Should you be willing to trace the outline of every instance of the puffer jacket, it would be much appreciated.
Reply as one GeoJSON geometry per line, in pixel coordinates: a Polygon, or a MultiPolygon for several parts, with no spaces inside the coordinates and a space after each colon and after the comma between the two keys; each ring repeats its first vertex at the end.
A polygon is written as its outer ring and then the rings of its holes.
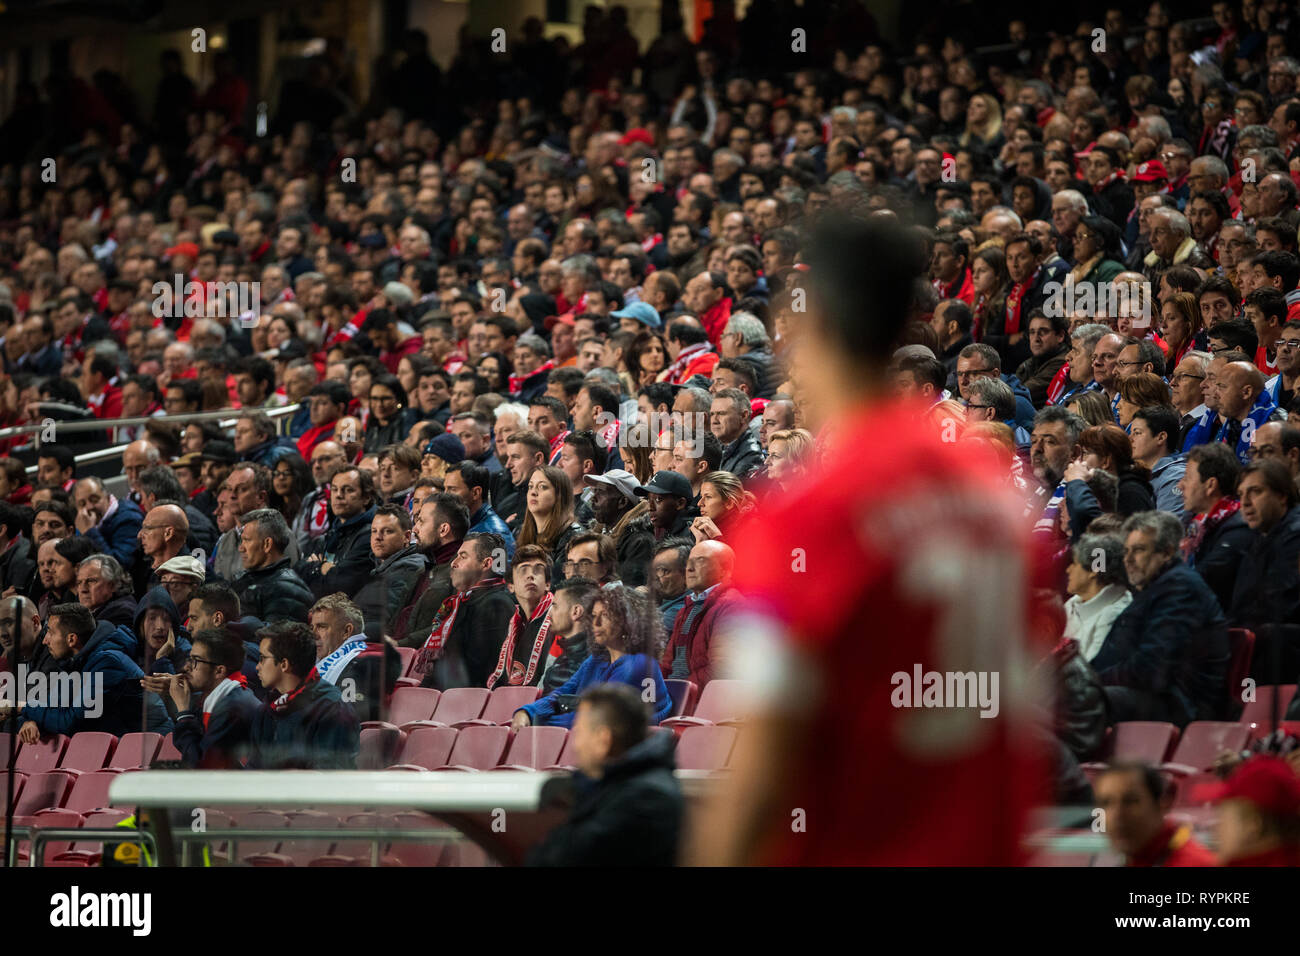
{"type": "Polygon", "coordinates": [[[406,547],[382,561],[376,561],[369,579],[352,599],[364,614],[365,634],[372,641],[377,641],[387,633],[391,636],[392,627],[399,613],[406,604],[418,580],[428,567],[428,559],[417,543],[406,547]]]}
{"type": "Polygon", "coordinates": [[[1101,750],[1109,721],[1106,695],[1100,680],[1081,654],[1076,641],[1066,638],[1061,641],[1047,660],[1056,692],[1054,728],[1056,735],[1079,761],[1087,761],[1095,758],[1101,750]]]}
{"type": "Polygon", "coordinates": [[[592,525],[592,530],[608,534],[615,539],[617,554],[619,577],[627,587],[639,587],[647,583],[655,541],[649,522],[649,502],[641,500],[621,516],[615,524],[608,528],[598,524],[592,525]]]}
{"type": "Polygon", "coordinates": [[[373,564],[369,541],[370,527],[374,514],[374,506],[331,528],[329,532],[313,541],[303,560],[297,564],[295,570],[317,598],[339,591],[349,594],[355,594],[368,580],[373,564]],[[333,565],[327,573],[321,572],[319,563],[307,559],[317,554],[333,565]]]}
{"type": "Polygon", "coordinates": [[[240,599],[241,611],[268,623],[288,620],[306,622],[308,611],[316,599],[301,577],[291,566],[287,556],[271,565],[246,571],[234,580],[232,588],[240,599]]]}

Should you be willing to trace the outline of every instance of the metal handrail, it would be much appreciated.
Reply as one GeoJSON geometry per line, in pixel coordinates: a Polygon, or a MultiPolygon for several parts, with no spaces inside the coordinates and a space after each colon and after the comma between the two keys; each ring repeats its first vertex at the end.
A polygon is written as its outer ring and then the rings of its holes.
{"type": "MultiPolygon", "coordinates": [[[[171,415],[107,419],[92,418],[81,420],[61,421],[56,419],[56,427],[61,432],[76,432],[106,430],[144,425],[159,419],[188,423],[197,421],[226,420],[233,422],[245,409],[228,408],[218,410],[171,415]]],[[[46,427],[45,422],[0,428],[0,439],[40,432],[46,427]]],[[[253,409],[275,419],[295,413],[302,407],[301,402],[290,405],[253,409]]]]}

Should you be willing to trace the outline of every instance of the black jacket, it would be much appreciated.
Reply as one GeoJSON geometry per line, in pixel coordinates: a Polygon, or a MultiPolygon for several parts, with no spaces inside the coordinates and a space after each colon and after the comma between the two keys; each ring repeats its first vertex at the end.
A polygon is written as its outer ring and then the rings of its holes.
{"type": "Polygon", "coordinates": [[[730,473],[742,479],[749,477],[763,465],[764,457],[762,449],[754,435],[746,427],[737,439],[724,448],[719,469],[730,473]]]}
{"type": "Polygon", "coordinates": [[[1269,533],[1253,533],[1249,546],[1244,551],[1235,582],[1228,618],[1233,627],[1249,628],[1258,634],[1264,624],[1300,624],[1300,507],[1292,507],[1269,533]]]}
{"type": "Polygon", "coordinates": [[[181,753],[183,766],[202,769],[230,769],[240,767],[249,749],[253,721],[261,706],[257,697],[248,687],[244,686],[230,690],[218,701],[211,714],[206,729],[203,721],[202,700],[197,700],[189,710],[181,712],[176,721],[173,737],[174,744],[181,753]]]}
{"type": "Polygon", "coordinates": [[[552,693],[565,684],[577,671],[590,654],[589,634],[585,630],[577,632],[568,638],[557,638],[560,653],[545,671],[541,684],[543,696],[552,693]]]}
{"type": "Polygon", "coordinates": [[[355,594],[368,580],[373,564],[369,540],[370,526],[374,513],[374,506],[333,527],[325,534],[314,540],[295,570],[317,598],[339,591],[349,594],[355,594]],[[322,574],[319,563],[305,560],[312,555],[320,555],[333,565],[328,573],[322,574]]]}
{"type": "Polygon", "coordinates": [[[1118,476],[1118,486],[1116,512],[1125,517],[1144,511],[1154,510],[1156,506],[1155,498],[1149,480],[1131,471],[1126,471],[1118,476]]]}
{"type": "MultiPolygon", "coordinates": [[[[130,593],[113,597],[103,605],[97,608],[91,609],[97,624],[107,622],[117,626],[122,626],[128,628],[134,628],[137,605],[135,598],[130,593]]],[[[134,656],[139,659],[142,653],[137,651],[134,656]]]]}
{"type": "Polygon", "coordinates": [[[343,701],[339,689],[333,685],[312,678],[307,687],[278,711],[264,704],[254,716],[251,728],[252,751],[248,767],[255,769],[355,769],[359,746],[360,725],[353,708],[343,701]]]}
{"type": "Polygon", "coordinates": [[[308,611],[316,599],[301,577],[291,566],[288,557],[283,557],[272,565],[247,571],[237,577],[231,586],[240,600],[241,612],[254,616],[268,624],[286,620],[306,622],[308,611]]]}
{"type": "Polygon", "coordinates": [[[20,535],[17,540],[0,555],[0,591],[13,586],[19,593],[27,594],[36,570],[35,549],[28,537],[20,535]]]}
{"type": "MultiPolygon", "coordinates": [[[[457,541],[454,547],[442,552],[445,561],[431,565],[422,579],[417,579],[413,591],[416,596],[408,601],[408,606],[399,612],[396,629],[399,633],[393,635],[401,646],[421,648],[429,636],[432,623],[441,605],[453,592],[450,576],[450,561],[459,545],[457,541]]],[[[437,555],[430,555],[430,560],[436,560],[437,555]]]]}
{"type": "Polygon", "coordinates": [[[1102,684],[1094,670],[1079,652],[1077,641],[1070,640],[1065,642],[1049,657],[1049,663],[1054,669],[1054,682],[1056,694],[1055,733],[1078,761],[1094,760],[1100,754],[1109,721],[1107,701],[1102,684]]]}
{"type": "Polygon", "coordinates": [[[508,590],[503,586],[481,589],[471,594],[460,606],[440,657],[426,673],[422,686],[445,690],[456,687],[484,687],[495,666],[516,606],[508,590]]]}
{"type": "Polygon", "coordinates": [[[754,398],[772,399],[784,377],[784,370],[773,352],[765,348],[735,356],[741,361],[749,363],[753,368],[757,381],[754,398]]]}
{"type": "Polygon", "coordinates": [[[1227,702],[1226,680],[1229,655],[1226,620],[1214,594],[1197,573],[1176,559],[1170,561],[1147,587],[1135,593],[1132,603],[1118,616],[1092,665],[1104,685],[1128,687],[1151,693],[1162,699],[1181,726],[1193,720],[1222,720],[1227,702]]]}
{"type": "Polygon", "coordinates": [[[385,705],[392,694],[402,670],[401,658],[395,647],[387,642],[368,644],[365,650],[350,662],[341,674],[337,683],[344,701],[352,707],[359,721],[380,720],[384,718],[386,711],[385,705]]]}
{"type": "Polygon", "coordinates": [[[550,832],[528,855],[529,866],[670,866],[674,863],[683,814],[683,796],[674,774],[676,737],[667,731],[652,730],[651,735],[606,765],[602,778],[595,781],[577,773],[544,789],[543,802],[570,803],[569,819],[550,832]]]}
{"type": "Polygon", "coordinates": [[[1221,607],[1231,608],[1234,588],[1245,553],[1251,548],[1256,535],[1246,524],[1238,510],[1207,531],[1199,548],[1193,556],[1191,564],[1204,579],[1219,600],[1221,607]]]}
{"type": "Polygon", "coordinates": [[[1037,409],[1046,405],[1048,388],[1056,375],[1065,364],[1070,347],[1069,342],[1064,342],[1055,349],[1038,356],[1032,356],[1025,360],[1015,371],[1016,376],[1029,391],[1032,402],[1037,409]]]}
{"type": "Polygon", "coordinates": [[[409,599],[418,580],[427,567],[428,559],[418,545],[409,545],[381,562],[375,562],[371,575],[352,600],[361,609],[365,622],[364,629],[368,640],[377,641],[387,634],[391,637],[396,618],[409,599]]]}
{"type": "Polygon", "coordinates": [[[186,543],[186,550],[190,552],[197,548],[203,550],[205,554],[211,554],[215,547],[219,532],[209,513],[205,513],[196,503],[199,499],[195,498],[183,508],[189,523],[189,532],[186,543]]]}

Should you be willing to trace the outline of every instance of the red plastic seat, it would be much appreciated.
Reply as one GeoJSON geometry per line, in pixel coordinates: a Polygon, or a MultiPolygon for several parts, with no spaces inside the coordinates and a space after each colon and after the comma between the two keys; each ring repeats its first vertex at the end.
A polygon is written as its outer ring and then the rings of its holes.
{"type": "Polygon", "coordinates": [[[448,726],[452,726],[459,722],[473,720],[480,717],[492,693],[486,688],[463,687],[450,689],[442,693],[431,719],[432,723],[448,726]]]}
{"type": "Polygon", "coordinates": [[[10,749],[11,741],[14,745],[15,751],[15,761],[21,748],[21,743],[17,741],[13,740],[13,735],[8,732],[0,732],[0,771],[6,771],[10,769],[10,749]]]}
{"type": "Polygon", "coordinates": [[[360,748],[356,767],[361,770],[370,770],[381,769],[394,763],[406,737],[406,733],[391,726],[371,726],[363,728],[360,733],[360,748]]]}
{"type": "Polygon", "coordinates": [[[135,732],[122,735],[112,758],[108,765],[108,769],[124,770],[131,769],[147,769],[156,757],[160,747],[162,736],[154,732],[135,732]]]}
{"type": "MultiPolygon", "coordinates": [[[[303,839],[289,839],[282,842],[278,853],[288,857],[294,866],[305,866],[318,857],[328,855],[334,842],[332,838],[323,839],[313,838],[303,839]]],[[[300,810],[287,813],[290,829],[338,829],[340,820],[332,814],[312,810],[300,810]]]]}
{"type": "Polygon", "coordinates": [[[41,810],[62,808],[72,783],[72,776],[58,771],[49,771],[30,775],[26,779],[15,805],[15,816],[31,815],[41,810]]]}
{"type": "Polygon", "coordinates": [[[1245,704],[1239,722],[1251,728],[1253,737],[1266,736],[1270,731],[1274,713],[1274,701],[1276,697],[1276,716],[1279,722],[1283,719],[1291,702],[1296,694],[1297,684],[1287,685],[1263,685],[1256,688],[1255,700],[1245,704]]]}
{"type": "MultiPolygon", "coordinates": [[[[35,828],[52,829],[78,828],[84,824],[82,814],[69,809],[45,809],[31,816],[15,817],[15,826],[27,826],[35,828]]],[[[52,865],[54,858],[70,849],[73,845],[72,841],[62,840],[55,842],[47,842],[42,850],[42,865],[52,865]]],[[[21,864],[26,865],[30,862],[30,841],[25,839],[18,842],[18,857],[21,864]]]]}
{"type": "Polygon", "coordinates": [[[109,788],[113,779],[118,775],[118,771],[106,770],[80,773],[64,803],[64,807],[83,813],[108,807],[109,803],[108,798],[109,788]]]}
{"type": "Polygon", "coordinates": [[[1241,695],[1244,682],[1250,675],[1256,639],[1255,633],[1249,629],[1239,628],[1232,628],[1228,630],[1229,651],[1230,655],[1227,673],[1227,690],[1229,698],[1230,714],[1236,714],[1242,704],[1241,695]]]}
{"type": "Polygon", "coordinates": [[[555,761],[552,765],[542,768],[548,771],[571,771],[576,769],[576,759],[572,751],[574,737],[570,732],[566,738],[564,745],[555,761]]]}
{"type": "Polygon", "coordinates": [[[416,648],[406,647],[399,647],[397,650],[402,663],[402,669],[399,677],[411,677],[413,666],[418,656],[419,652],[416,648]]]}
{"type": "Polygon", "coordinates": [[[1118,723],[1115,728],[1113,757],[1122,760],[1135,760],[1155,764],[1164,763],[1179,735],[1177,727],[1172,724],[1161,722],[1129,721],[1118,723]]]}
{"type": "Polygon", "coordinates": [[[683,679],[664,679],[673,702],[669,717],[693,716],[698,696],[698,687],[694,682],[683,679]]]}
{"type": "Polygon", "coordinates": [[[401,751],[400,763],[388,769],[421,770],[432,770],[447,764],[459,733],[455,728],[435,726],[414,726],[408,734],[401,751]]]}
{"type": "Polygon", "coordinates": [[[1163,765],[1162,769],[1177,774],[1189,775],[1213,769],[1215,758],[1224,750],[1241,751],[1248,743],[1250,731],[1247,726],[1236,722],[1198,721],[1187,724],[1171,760],[1163,765]]]}
{"type": "Polygon", "coordinates": [[[740,702],[743,698],[744,682],[732,680],[713,680],[703,687],[692,717],[671,717],[664,720],[662,726],[672,728],[675,732],[684,727],[737,722],[743,718],[743,708],[740,702]]]}
{"type": "Polygon", "coordinates": [[[713,725],[709,726],[687,726],[682,732],[677,745],[676,756],[677,768],[685,770],[719,770],[724,768],[730,757],[738,732],[734,727],[713,725]]]}
{"type": "Polygon", "coordinates": [[[500,764],[512,732],[508,727],[496,726],[471,726],[460,730],[447,763],[435,769],[442,770],[487,770],[500,764]]]}
{"type": "Polygon", "coordinates": [[[540,688],[529,686],[502,686],[493,690],[481,717],[475,720],[457,722],[455,726],[464,727],[475,723],[483,725],[509,725],[517,709],[536,700],[540,693],[540,688]]]}
{"type": "MultiPolygon", "coordinates": [[[[349,840],[344,839],[336,842],[330,853],[311,860],[308,865],[314,867],[369,866],[372,859],[372,843],[366,840],[349,840]]],[[[373,812],[364,812],[347,815],[341,821],[341,829],[370,829],[391,828],[395,826],[392,815],[373,812]]],[[[385,856],[388,840],[380,840],[380,865],[396,862],[385,856]]]]}
{"type": "Polygon", "coordinates": [[[569,731],[564,727],[526,726],[516,733],[500,765],[494,770],[538,770],[556,763],[567,741],[569,731]]]}
{"type": "MultiPolygon", "coordinates": [[[[251,829],[282,830],[289,828],[289,819],[286,814],[268,810],[254,810],[232,813],[232,822],[237,829],[251,829]]],[[[275,855],[282,838],[281,834],[276,833],[267,839],[238,839],[235,852],[241,860],[246,862],[275,855]]],[[[283,857],[283,863],[264,863],[260,865],[288,865],[287,857],[283,857]]]]}
{"type": "Polygon", "coordinates": [[[417,688],[421,686],[421,681],[412,677],[399,677],[395,682],[395,688],[417,688]]]}
{"type": "Polygon", "coordinates": [[[96,732],[79,732],[72,737],[59,765],[60,769],[70,769],[82,771],[97,771],[103,769],[110,760],[118,742],[117,738],[112,734],[96,732]]]}
{"type": "MultiPolygon", "coordinates": [[[[102,862],[103,843],[96,839],[83,839],[64,845],[56,852],[53,843],[45,855],[45,864],[51,866],[97,866],[102,862]]],[[[83,816],[80,825],[84,829],[112,829],[120,822],[131,815],[131,810],[108,809],[94,811],[83,816]]]]}
{"type": "Polygon", "coordinates": [[[172,733],[168,733],[162,740],[155,758],[156,761],[179,761],[183,759],[181,753],[175,745],[172,733]]]}
{"type": "Polygon", "coordinates": [[[64,735],[41,736],[37,743],[25,743],[16,756],[15,769],[28,774],[38,774],[58,768],[69,741],[68,737],[64,735]]]}
{"type": "Polygon", "coordinates": [[[5,802],[8,798],[9,777],[14,777],[14,792],[13,797],[16,807],[28,775],[15,771],[6,771],[0,774],[0,812],[5,809],[5,802]]]}
{"type": "MultiPolygon", "coordinates": [[[[425,842],[402,842],[400,838],[393,841],[389,849],[390,860],[395,865],[415,867],[427,867],[447,865],[453,854],[453,848],[447,843],[425,842]]],[[[415,812],[402,812],[394,815],[393,822],[398,830],[448,830],[447,826],[426,814],[415,812]]]]}
{"type": "MultiPolygon", "coordinates": [[[[400,727],[408,722],[430,720],[436,708],[441,692],[435,689],[415,687],[398,687],[392,695],[385,723],[400,727]]],[[[366,727],[377,726],[380,721],[365,721],[362,726],[366,727]]]]}

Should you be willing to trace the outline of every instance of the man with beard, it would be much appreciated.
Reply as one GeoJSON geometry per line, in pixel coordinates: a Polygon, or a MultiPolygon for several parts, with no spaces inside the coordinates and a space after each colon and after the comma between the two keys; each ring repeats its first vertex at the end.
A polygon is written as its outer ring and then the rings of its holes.
{"type": "Polygon", "coordinates": [[[651,569],[650,596],[655,602],[662,617],[666,634],[672,634],[675,620],[685,603],[688,593],[685,576],[689,555],[694,543],[690,537],[671,537],[656,543],[651,569]]]}
{"type": "Polygon", "coordinates": [[[593,491],[591,503],[596,522],[590,527],[593,532],[608,534],[614,539],[618,557],[618,576],[628,587],[638,587],[646,584],[654,541],[652,532],[637,520],[648,514],[649,504],[639,498],[640,484],[631,473],[621,469],[611,469],[600,475],[587,475],[585,481],[593,491]]]}
{"type": "Polygon", "coordinates": [[[1067,467],[1074,458],[1077,442],[1087,424],[1078,415],[1058,406],[1051,406],[1040,411],[1035,417],[1032,434],[1030,460],[1034,475],[1038,482],[1027,513],[1031,516],[1038,514],[1034,533],[1056,534],[1060,507],[1064,496],[1063,478],[1067,467]]]}
{"type": "Polygon", "coordinates": [[[77,601],[76,577],[78,565],[93,553],[93,546],[83,537],[71,537],[59,539],[50,539],[40,544],[37,554],[38,578],[40,590],[39,596],[34,593],[30,595],[38,601],[38,609],[43,621],[48,619],[49,610],[56,604],[77,601]]]}
{"type": "Polygon", "coordinates": [[[18,596],[3,599],[0,603],[0,672],[7,672],[16,663],[25,665],[29,673],[48,673],[62,669],[44,642],[40,614],[36,604],[28,597],[18,596]],[[17,662],[12,660],[14,653],[17,644],[17,662]]]}
{"type": "Polygon", "coordinates": [[[414,526],[419,544],[427,560],[428,571],[418,577],[404,607],[398,612],[392,628],[392,635],[402,646],[423,647],[434,619],[443,602],[454,592],[451,582],[451,565],[469,528],[469,512],[458,497],[445,492],[432,495],[425,499],[416,513],[414,526]]]}

